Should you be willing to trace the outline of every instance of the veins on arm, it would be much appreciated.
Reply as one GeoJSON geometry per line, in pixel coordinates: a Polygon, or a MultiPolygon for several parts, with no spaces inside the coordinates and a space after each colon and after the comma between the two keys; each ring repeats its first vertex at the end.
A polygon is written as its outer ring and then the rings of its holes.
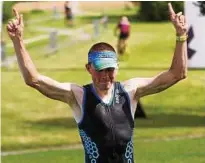
{"type": "Polygon", "coordinates": [[[124,83],[128,83],[125,85],[129,85],[130,89],[134,94],[135,99],[139,99],[141,97],[152,94],[158,93],[165,90],[179,81],[180,79],[177,78],[172,71],[168,70],[168,71],[163,72],[151,78],[134,78],[127,81],[124,83]]]}
{"type": "Polygon", "coordinates": [[[179,79],[170,71],[165,71],[156,76],[152,78],[148,78],[143,80],[140,82],[139,81],[139,86],[136,91],[135,96],[144,97],[142,96],[158,93],[165,90],[179,81],[179,79]]]}
{"type": "Polygon", "coordinates": [[[50,78],[39,74],[38,79],[32,86],[44,95],[52,99],[61,101],[67,103],[71,106],[76,102],[75,96],[72,90],[72,88],[78,87],[77,86],[77,85],[69,83],[61,83],[50,78]]]}

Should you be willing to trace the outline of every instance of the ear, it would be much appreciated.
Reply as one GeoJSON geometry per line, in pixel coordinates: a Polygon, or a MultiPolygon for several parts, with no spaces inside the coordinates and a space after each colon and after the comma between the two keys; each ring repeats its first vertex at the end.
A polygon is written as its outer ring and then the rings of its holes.
{"type": "Polygon", "coordinates": [[[87,71],[90,73],[91,73],[91,69],[90,71],[91,67],[91,64],[86,64],[85,66],[87,71]]]}

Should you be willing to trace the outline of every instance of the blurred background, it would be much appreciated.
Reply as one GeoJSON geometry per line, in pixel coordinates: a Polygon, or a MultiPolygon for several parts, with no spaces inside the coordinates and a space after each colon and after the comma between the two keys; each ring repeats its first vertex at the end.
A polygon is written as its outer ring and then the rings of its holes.
{"type": "MultiPolygon", "coordinates": [[[[42,163],[46,161],[50,163],[83,162],[84,156],[76,123],[73,118],[71,109],[66,104],[49,99],[25,85],[17,64],[13,45],[6,31],[6,25],[13,16],[12,10],[13,6],[24,16],[24,42],[29,53],[39,72],[61,82],[71,82],[83,85],[92,81],[85,68],[89,48],[96,42],[108,42],[116,48],[118,39],[114,31],[122,16],[127,16],[131,24],[130,38],[128,40],[128,46],[124,55],[119,57],[119,64],[120,68],[118,80],[123,81],[135,77],[151,77],[169,68],[173,56],[175,44],[175,31],[169,20],[167,2],[159,1],[93,1],[89,2],[83,1],[27,1],[1,1],[2,8],[1,39],[1,146],[2,163],[42,163]]],[[[134,145],[135,161],[139,163],[171,163],[182,162],[191,163],[196,162],[200,163],[205,162],[205,70],[205,57],[204,53],[205,37],[204,27],[205,3],[201,1],[190,2],[176,1],[171,3],[176,13],[182,11],[186,16],[189,26],[188,52],[189,62],[188,78],[159,94],[149,96],[141,99],[142,109],[146,114],[146,118],[135,118],[134,145]]]]}

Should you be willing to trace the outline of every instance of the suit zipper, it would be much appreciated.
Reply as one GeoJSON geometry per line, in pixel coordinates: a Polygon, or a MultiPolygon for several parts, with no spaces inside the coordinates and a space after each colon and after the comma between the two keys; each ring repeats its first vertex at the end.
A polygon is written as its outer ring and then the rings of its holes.
{"type": "Polygon", "coordinates": [[[107,106],[108,113],[109,117],[109,122],[111,130],[111,134],[112,134],[113,141],[115,141],[114,127],[114,125],[112,119],[111,113],[110,106],[107,106]]]}

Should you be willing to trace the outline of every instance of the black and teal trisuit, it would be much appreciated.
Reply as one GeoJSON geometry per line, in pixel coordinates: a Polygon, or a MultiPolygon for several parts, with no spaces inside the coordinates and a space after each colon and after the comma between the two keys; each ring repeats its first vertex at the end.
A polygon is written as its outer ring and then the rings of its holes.
{"type": "Polygon", "coordinates": [[[127,93],[119,82],[115,82],[114,87],[113,96],[109,104],[105,104],[99,97],[94,89],[92,84],[90,84],[83,86],[84,90],[83,105],[83,116],[82,120],[78,123],[79,133],[84,147],[85,155],[85,162],[88,163],[134,163],[133,152],[133,144],[132,139],[134,124],[133,115],[132,117],[131,109],[130,100],[127,93]]]}

